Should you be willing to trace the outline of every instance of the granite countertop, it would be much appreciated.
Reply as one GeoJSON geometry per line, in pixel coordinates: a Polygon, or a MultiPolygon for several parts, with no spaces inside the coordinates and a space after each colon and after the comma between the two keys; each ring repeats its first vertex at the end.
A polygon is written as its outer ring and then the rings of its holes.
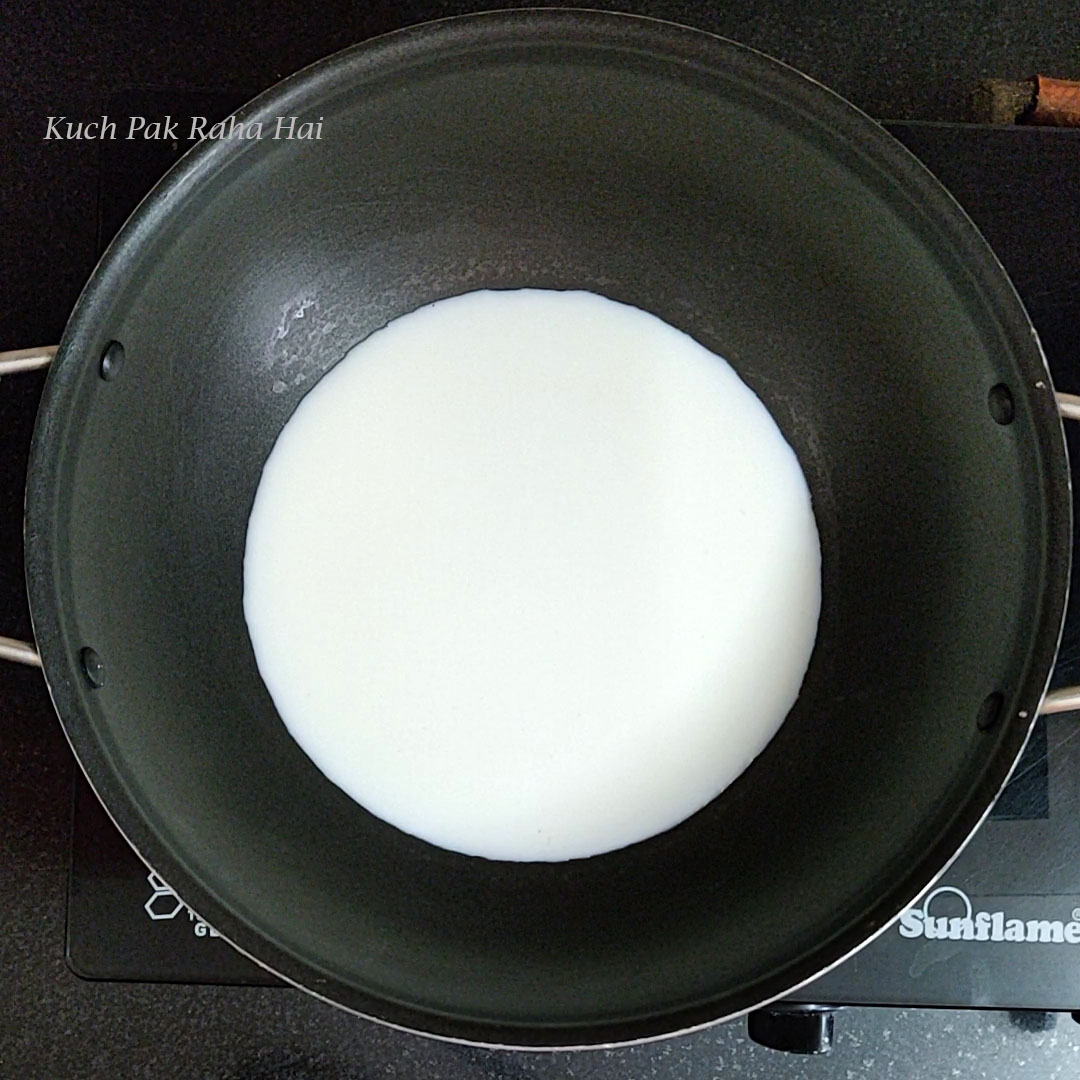
{"type": "MultiPolygon", "coordinates": [[[[1051,1077],[1080,1075],[1080,1028],[1065,1014],[1051,1030],[1025,1031],[1004,1013],[855,1009],[838,1016],[836,1049],[829,1059],[787,1058],[750,1044],[741,1022],[639,1048],[571,1054],[513,1054],[475,1050],[404,1035],[345,1015],[294,990],[90,983],[73,976],[64,963],[65,886],[73,764],[38,672],[0,663],[0,1073],[0,1077],[162,1077],[252,1080],[259,1078],[593,1078],[836,1077],[841,1079],[1051,1077]]],[[[3,254],[0,258],[0,349],[54,342],[95,260],[97,145],[89,142],[44,142],[46,115],[92,118],[114,92],[134,85],[216,90],[263,86],[326,54],[385,29],[486,6],[440,0],[372,4],[273,2],[258,7],[197,1],[182,7],[158,3],[47,5],[14,0],[5,4],[0,40],[3,254]]],[[[903,119],[964,120],[968,92],[979,77],[1022,78],[1036,71],[1080,78],[1080,25],[1073,2],[937,5],[925,0],[771,0],[752,0],[723,8],[673,0],[637,0],[616,6],[702,27],[762,49],[820,79],[877,117],[903,119]]],[[[21,576],[21,478],[41,376],[30,375],[0,384],[0,632],[25,637],[30,633],[21,576]]]]}

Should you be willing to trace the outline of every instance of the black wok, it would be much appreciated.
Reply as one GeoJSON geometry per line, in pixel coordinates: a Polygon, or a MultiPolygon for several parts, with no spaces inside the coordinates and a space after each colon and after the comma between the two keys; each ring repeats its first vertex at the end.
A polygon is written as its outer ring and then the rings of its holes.
{"type": "Polygon", "coordinates": [[[711,35],[630,16],[549,10],[468,17],[407,30],[333,56],[268,91],[237,116],[266,125],[263,139],[203,142],[145,200],[103,258],[73,312],[47,383],[34,438],[25,509],[27,577],[37,648],[65,732],[97,793],[135,848],[196,911],[243,951],[308,991],[369,1017],[440,1036],[517,1046],[573,1046],[644,1039],[731,1016],[780,996],[842,959],[880,930],[944,868],[990,809],[1023,747],[1053,668],[1067,591],[1071,529],[1068,467],[1053,387],[1031,325],[1000,265],[956,204],[912,156],[857,110],[791,69],[711,35]],[[245,528],[263,461],[302,394],[360,338],[419,305],[471,289],[528,287],[589,289],[653,312],[728,359],[768,406],[800,459],[812,490],[823,550],[823,603],[818,640],[800,698],[776,739],[728,791],[677,829],[615,853],[562,864],[502,864],[439,850],[372,817],[322,776],[286,733],[257,671],[240,606],[245,528]],[[322,122],[320,141],[270,139],[277,115],[322,122]]]}

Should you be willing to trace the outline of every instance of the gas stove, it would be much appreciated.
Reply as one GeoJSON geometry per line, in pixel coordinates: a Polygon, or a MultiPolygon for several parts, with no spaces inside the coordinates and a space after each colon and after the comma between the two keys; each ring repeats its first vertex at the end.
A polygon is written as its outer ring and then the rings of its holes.
{"type": "MultiPolygon", "coordinates": [[[[849,1004],[1070,1011],[1080,1009],[1080,742],[1080,714],[1063,714],[1039,721],[1013,779],[988,820],[946,875],[867,948],[791,997],[791,1004],[838,1006],[849,1004]]],[[[1080,391],[1080,201],[1080,131],[921,123],[886,124],[943,182],[981,228],[1012,277],[1038,329],[1059,389],[1080,391]]],[[[270,985],[278,981],[232,949],[130,850],[80,776],[75,787],[67,923],[67,962],[76,975],[95,980],[270,985]]],[[[102,141],[100,145],[99,242],[103,248],[145,192],[186,148],[191,116],[205,117],[210,125],[243,102],[244,96],[158,91],[125,91],[108,104],[109,115],[146,118],[147,124],[185,117],[175,139],[102,141]]],[[[1080,604],[1074,589],[1054,684],[1080,683],[1080,604]]],[[[1080,431],[1068,431],[1073,460],[1080,461],[1080,431]]]]}

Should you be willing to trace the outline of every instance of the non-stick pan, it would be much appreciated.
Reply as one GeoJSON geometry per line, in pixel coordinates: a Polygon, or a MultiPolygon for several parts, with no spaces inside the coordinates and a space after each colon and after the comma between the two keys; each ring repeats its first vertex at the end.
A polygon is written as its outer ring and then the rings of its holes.
{"type": "Polygon", "coordinates": [[[288,980],[355,1012],[426,1033],[505,1046],[571,1046],[630,1041],[683,1030],[758,1006],[813,978],[886,926],[954,857],[1004,786],[1043,702],[1062,623],[1070,563],[1070,481],[1059,412],[1037,337],[1003,270],[961,210],[919,163],[864,115],[800,73],[735,44],[672,24],[604,13],[543,10],[468,17],[417,27],[345,51],[286,80],[237,114],[263,138],[205,140],[149,194],[101,260],[71,316],[41,400],[26,489],[26,571],[37,649],[64,730],[99,797],[139,853],[226,939],[288,980]],[[612,854],[559,864],[501,864],[439,850],[374,818],[327,781],[285,732],[257,671],[240,606],[245,528],[262,466],[279,431],[307,390],[358,341],[404,311],[475,288],[585,288],[653,312],[728,359],[767,405],[798,455],[812,491],[823,550],[823,603],[818,640],[799,701],[773,742],[729,790],[679,828],[612,854]],[[272,139],[278,115],[322,124],[319,140],[272,139]]]}

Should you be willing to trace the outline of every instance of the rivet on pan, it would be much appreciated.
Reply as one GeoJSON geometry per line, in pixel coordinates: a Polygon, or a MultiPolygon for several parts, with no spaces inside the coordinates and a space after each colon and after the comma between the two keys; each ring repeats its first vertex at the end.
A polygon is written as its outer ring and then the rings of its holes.
{"type": "Polygon", "coordinates": [[[105,681],[105,667],[100,657],[92,648],[84,647],[80,652],[80,660],[84,674],[90,686],[95,689],[103,686],[105,681]]]}
{"type": "Polygon", "coordinates": [[[1015,408],[1012,394],[1009,388],[1003,383],[999,383],[991,388],[988,395],[988,408],[993,419],[1000,425],[1008,425],[1013,421],[1015,414],[1015,408]]]}
{"type": "Polygon", "coordinates": [[[989,694],[984,700],[977,714],[977,726],[980,731],[988,731],[996,725],[1001,715],[1004,702],[1004,694],[995,691],[989,694]]]}
{"type": "Polygon", "coordinates": [[[124,349],[121,343],[113,340],[105,349],[101,358],[99,371],[102,379],[108,381],[113,379],[117,376],[124,361],[125,355],[124,349]]]}

